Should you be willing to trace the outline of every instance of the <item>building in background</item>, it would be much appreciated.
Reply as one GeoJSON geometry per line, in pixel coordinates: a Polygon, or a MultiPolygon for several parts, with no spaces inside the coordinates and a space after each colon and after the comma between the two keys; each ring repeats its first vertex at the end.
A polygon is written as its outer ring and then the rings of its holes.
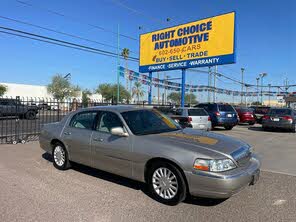
{"type": "MultiPolygon", "coordinates": [[[[20,84],[14,83],[0,83],[1,85],[5,85],[7,87],[7,91],[4,95],[4,97],[10,97],[14,98],[18,96],[22,98],[30,99],[35,100],[45,100],[54,99],[52,95],[51,94],[47,92],[47,86],[39,85],[20,84]]],[[[99,94],[93,94],[88,97],[92,100],[101,101],[102,101],[102,96],[99,94]]],[[[79,96],[75,99],[81,100],[82,94],[83,93],[79,93],[79,96]]]]}

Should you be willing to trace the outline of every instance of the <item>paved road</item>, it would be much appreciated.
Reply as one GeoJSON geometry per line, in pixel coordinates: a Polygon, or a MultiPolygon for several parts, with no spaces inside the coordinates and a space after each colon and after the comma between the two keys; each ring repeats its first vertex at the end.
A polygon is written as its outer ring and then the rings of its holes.
{"type": "MultiPolygon", "coordinates": [[[[0,221],[128,221],[193,221],[197,222],[214,221],[295,221],[296,215],[296,177],[290,175],[274,173],[266,171],[262,172],[260,181],[254,186],[248,187],[240,193],[225,201],[217,201],[206,199],[189,199],[177,206],[171,207],[157,203],[148,196],[144,185],[136,182],[84,166],[75,165],[73,169],[62,172],[55,169],[52,165],[50,155],[44,155],[43,151],[39,149],[38,143],[30,143],[23,145],[0,145],[0,221]]],[[[230,132],[220,130],[216,132],[230,134],[243,139],[248,139],[263,156],[264,167],[267,171],[270,165],[269,161],[278,158],[290,158],[285,155],[286,150],[296,157],[290,149],[290,142],[286,140],[293,138],[293,134],[285,134],[282,138],[280,133],[268,133],[249,130],[245,127],[239,127],[230,132]],[[269,149],[264,146],[270,134],[272,138],[269,149]],[[276,148],[280,148],[282,152],[277,152],[276,148]],[[259,137],[264,134],[264,138],[259,137]]],[[[286,164],[276,162],[276,171],[286,172],[286,164]]],[[[287,173],[293,172],[288,168],[287,173]]]]}

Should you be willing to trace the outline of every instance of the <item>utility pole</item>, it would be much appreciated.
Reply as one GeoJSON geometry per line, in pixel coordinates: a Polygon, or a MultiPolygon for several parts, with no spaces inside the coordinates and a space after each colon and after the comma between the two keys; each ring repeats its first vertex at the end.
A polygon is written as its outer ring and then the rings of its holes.
{"type": "Polygon", "coordinates": [[[258,77],[256,78],[257,84],[257,101],[259,104],[259,83],[260,77],[258,77]]]}
{"type": "Polygon", "coordinates": [[[248,86],[247,84],[245,85],[246,89],[245,101],[245,105],[247,108],[248,105],[247,96],[249,84],[248,86]]]}
{"type": "Polygon", "coordinates": [[[118,23],[117,38],[117,104],[119,104],[120,98],[119,99],[120,95],[120,88],[119,83],[120,69],[120,65],[119,50],[120,46],[119,48],[119,38],[120,40],[119,35],[120,37],[119,32],[119,25],[118,23]]]}
{"type": "Polygon", "coordinates": [[[241,83],[242,81],[241,88],[241,104],[243,104],[243,98],[244,84],[244,73],[245,69],[243,68],[241,68],[241,72],[242,78],[241,83]]]}

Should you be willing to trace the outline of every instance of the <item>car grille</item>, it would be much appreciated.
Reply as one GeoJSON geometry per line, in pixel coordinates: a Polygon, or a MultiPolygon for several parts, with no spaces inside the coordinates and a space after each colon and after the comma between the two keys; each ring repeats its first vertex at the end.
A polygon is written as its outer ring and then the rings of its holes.
{"type": "Polygon", "coordinates": [[[232,153],[231,154],[231,155],[238,164],[240,166],[245,166],[248,162],[249,164],[249,162],[251,158],[251,154],[250,147],[248,147],[244,146],[237,150],[232,153]]]}

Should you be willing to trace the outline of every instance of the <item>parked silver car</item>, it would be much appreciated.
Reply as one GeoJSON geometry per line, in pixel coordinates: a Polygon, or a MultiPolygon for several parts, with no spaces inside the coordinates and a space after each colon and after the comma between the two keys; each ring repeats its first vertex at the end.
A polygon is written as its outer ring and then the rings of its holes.
{"type": "Polygon", "coordinates": [[[153,197],[160,202],[171,205],[176,204],[184,200],[187,194],[198,196],[216,198],[227,198],[239,191],[244,187],[254,183],[259,179],[260,163],[249,145],[239,140],[218,134],[187,128],[182,130],[177,123],[163,114],[156,110],[131,106],[108,106],[83,109],[69,114],[60,122],[45,125],[41,132],[40,139],[40,147],[53,155],[53,165],[58,169],[64,170],[70,167],[71,161],[83,164],[142,182],[146,182],[153,197]]]}
{"type": "Polygon", "coordinates": [[[211,119],[209,115],[206,110],[202,108],[197,108],[186,107],[182,108],[178,108],[173,110],[173,114],[178,116],[187,117],[188,119],[189,124],[191,125],[193,129],[208,130],[209,130],[212,128],[211,119]]]}

